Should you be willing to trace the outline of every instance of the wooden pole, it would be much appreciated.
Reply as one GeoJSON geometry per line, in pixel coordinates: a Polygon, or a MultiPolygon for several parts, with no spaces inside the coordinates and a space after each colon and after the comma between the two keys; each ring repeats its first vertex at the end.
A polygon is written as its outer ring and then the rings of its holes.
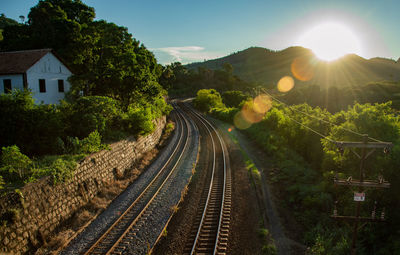
{"type": "MultiPolygon", "coordinates": [[[[360,215],[361,201],[357,201],[356,212],[356,217],[354,223],[353,235],[351,253],[352,255],[356,255],[356,244],[358,231],[358,227],[359,219],[360,215]]],[[[364,163],[366,155],[366,147],[364,147],[363,146],[362,151],[360,166],[360,174],[359,178],[361,183],[363,182],[364,178],[364,163]]],[[[368,135],[364,135],[363,137],[363,141],[366,145],[368,142],[368,135]]],[[[363,191],[363,187],[361,185],[360,189],[360,193],[364,192],[363,191]]]]}

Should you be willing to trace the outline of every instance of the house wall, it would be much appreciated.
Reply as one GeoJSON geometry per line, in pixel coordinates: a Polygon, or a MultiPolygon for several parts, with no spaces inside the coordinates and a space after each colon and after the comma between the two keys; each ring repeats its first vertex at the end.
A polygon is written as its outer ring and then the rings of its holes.
{"type": "Polygon", "coordinates": [[[64,99],[65,95],[70,89],[70,85],[67,80],[72,74],[63,63],[61,63],[52,53],[48,53],[43,57],[35,64],[31,68],[27,70],[27,79],[28,87],[33,93],[33,98],[35,99],[35,103],[58,104],[61,99],[64,99]],[[46,83],[46,93],[41,93],[39,89],[39,79],[45,79],[46,83]],[[60,79],[64,80],[64,92],[58,92],[58,80],[60,79]]]}
{"type": "Polygon", "coordinates": [[[0,93],[5,93],[4,89],[3,80],[8,79],[12,80],[11,81],[11,83],[12,89],[16,89],[23,90],[23,75],[21,74],[15,74],[13,75],[0,75],[0,93]]]}

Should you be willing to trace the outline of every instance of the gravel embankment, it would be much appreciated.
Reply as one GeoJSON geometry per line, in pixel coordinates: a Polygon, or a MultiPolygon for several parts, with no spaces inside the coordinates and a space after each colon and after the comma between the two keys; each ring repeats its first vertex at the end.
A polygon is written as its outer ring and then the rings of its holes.
{"type": "MultiPolygon", "coordinates": [[[[80,234],[71,242],[69,246],[62,251],[61,254],[79,254],[86,248],[89,243],[93,243],[119,216],[136,198],[157,173],[167,160],[169,156],[177,145],[179,138],[180,132],[182,132],[182,127],[177,127],[169,143],[160,153],[158,158],[151,164],[147,170],[143,172],[135,182],[131,185],[109,205],[109,207],[101,214],[80,234]]],[[[190,152],[194,153],[196,151],[195,147],[192,147],[190,152]]],[[[188,163],[190,170],[185,171],[191,173],[191,164],[188,163]]],[[[184,164],[183,164],[180,168],[188,167],[184,164]]],[[[192,158],[189,156],[185,156],[184,158],[192,158]]],[[[195,135],[196,131],[191,133],[195,135]]],[[[195,146],[195,144],[190,145],[195,146]]]]}
{"type": "Polygon", "coordinates": [[[199,145],[198,140],[198,131],[191,123],[190,127],[191,131],[190,138],[187,149],[179,162],[178,162],[176,171],[172,174],[170,178],[164,186],[156,200],[158,201],[152,204],[149,209],[148,216],[137,224],[143,226],[136,233],[136,237],[131,244],[126,254],[147,254],[149,246],[152,247],[165,226],[170,217],[174,212],[174,208],[180,201],[182,192],[192,176],[193,163],[196,162],[199,145]]]}

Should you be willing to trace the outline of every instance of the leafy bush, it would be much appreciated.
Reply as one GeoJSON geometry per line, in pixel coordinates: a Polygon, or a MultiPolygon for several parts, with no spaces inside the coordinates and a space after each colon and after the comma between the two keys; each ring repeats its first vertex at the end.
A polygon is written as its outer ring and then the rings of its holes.
{"type": "Polygon", "coordinates": [[[59,112],[55,106],[51,105],[35,105],[30,92],[15,90],[10,94],[0,94],[0,145],[5,146],[17,145],[26,155],[41,155],[60,150],[56,138],[63,135],[64,126],[60,118],[59,112]]]}
{"type": "Polygon", "coordinates": [[[229,123],[232,123],[233,121],[234,116],[239,112],[239,109],[237,108],[232,108],[223,107],[219,108],[212,108],[210,111],[210,115],[229,123]]]}
{"type": "Polygon", "coordinates": [[[3,178],[0,174],[0,189],[1,191],[4,187],[4,185],[5,183],[3,178]]]}
{"type": "MultiPolygon", "coordinates": [[[[77,166],[76,159],[77,161],[77,157],[70,157],[66,156],[62,157],[54,156],[46,156],[38,162],[36,167],[32,169],[32,175],[29,180],[29,182],[33,181],[45,176],[52,176],[54,184],[67,181],[73,177],[74,171],[77,166]]],[[[83,156],[78,156],[79,159],[83,156]]]]}
{"type": "Polygon", "coordinates": [[[65,122],[68,123],[67,134],[70,136],[77,137],[81,139],[88,136],[92,132],[96,130],[103,136],[106,136],[108,131],[116,127],[121,114],[121,110],[118,101],[108,97],[98,96],[87,96],[85,97],[81,97],[72,104],[64,103],[61,108],[65,122]]]}
{"type": "Polygon", "coordinates": [[[145,135],[150,133],[154,130],[155,126],[154,120],[161,117],[163,115],[169,114],[172,109],[172,107],[165,102],[164,98],[158,97],[151,103],[147,102],[143,100],[137,102],[129,105],[127,111],[122,115],[123,125],[124,129],[128,132],[134,135],[145,135]]]}
{"type": "Polygon", "coordinates": [[[93,153],[104,149],[108,149],[109,147],[108,145],[102,144],[101,140],[101,136],[97,130],[96,130],[92,132],[87,137],[81,140],[80,140],[76,137],[68,137],[67,140],[68,147],[68,152],[72,154],[80,154],[93,153]]]}
{"type": "Polygon", "coordinates": [[[22,154],[17,145],[6,147],[2,147],[1,164],[0,172],[6,177],[8,181],[16,180],[19,181],[23,181],[30,173],[30,168],[33,162],[26,155],[22,154]]]}
{"type": "Polygon", "coordinates": [[[173,122],[168,122],[170,123],[167,123],[164,130],[165,134],[170,134],[175,128],[175,126],[173,122]]]}
{"type": "Polygon", "coordinates": [[[197,92],[197,96],[193,102],[195,107],[199,110],[203,112],[208,112],[213,108],[224,107],[221,96],[220,95],[216,90],[212,89],[202,89],[197,92]]]}
{"type": "Polygon", "coordinates": [[[124,117],[124,128],[129,132],[136,135],[144,135],[149,133],[153,131],[155,127],[153,121],[153,117],[151,107],[146,105],[145,106],[141,105],[133,104],[128,107],[128,109],[124,117]]]}
{"type": "Polygon", "coordinates": [[[243,92],[239,91],[227,91],[222,94],[222,99],[224,104],[228,107],[234,107],[238,108],[242,101],[245,101],[249,99],[249,96],[245,95],[243,92]]]}
{"type": "Polygon", "coordinates": [[[117,100],[106,97],[98,96],[81,97],[70,103],[64,101],[59,105],[35,105],[30,92],[17,90],[10,94],[0,94],[0,143],[10,147],[3,147],[2,159],[0,171],[0,189],[6,183],[19,185],[25,182],[30,182],[46,175],[53,175],[55,183],[69,178],[75,165],[71,164],[62,160],[53,160],[51,164],[37,164],[36,158],[33,163],[29,157],[36,157],[41,158],[45,155],[61,155],[65,153],[76,154],[86,154],[109,148],[102,143],[102,136],[109,140],[116,139],[130,135],[144,135],[153,131],[155,126],[154,120],[171,111],[172,107],[168,105],[162,96],[155,96],[149,100],[143,98],[132,104],[124,111],[117,100]]]}

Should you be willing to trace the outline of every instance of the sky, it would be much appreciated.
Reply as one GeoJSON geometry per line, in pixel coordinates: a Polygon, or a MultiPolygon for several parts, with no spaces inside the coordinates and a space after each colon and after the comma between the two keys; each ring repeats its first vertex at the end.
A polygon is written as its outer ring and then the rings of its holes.
{"type": "MultiPolygon", "coordinates": [[[[282,0],[278,1],[260,0],[203,0],[199,1],[181,0],[81,0],[86,4],[96,9],[96,19],[103,19],[121,26],[127,27],[130,33],[154,53],[159,63],[164,64],[178,61],[184,63],[197,62],[221,57],[255,46],[276,50],[281,50],[291,46],[301,45],[300,38],[309,31],[320,24],[331,22],[339,23],[347,28],[359,40],[360,50],[356,53],[365,58],[382,57],[397,60],[400,56],[400,0],[336,0],[332,1],[312,0],[282,0]]],[[[0,13],[4,13],[7,17],[18,20],[20,15],[28,16],[30,8],[37,4],[38,0],[0,0],[0,13]]]]}

